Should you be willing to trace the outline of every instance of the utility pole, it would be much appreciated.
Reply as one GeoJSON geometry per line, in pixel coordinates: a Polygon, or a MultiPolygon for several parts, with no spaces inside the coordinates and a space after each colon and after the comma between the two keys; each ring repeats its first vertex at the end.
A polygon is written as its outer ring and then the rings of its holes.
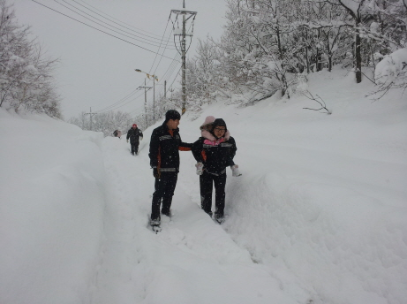
{"type": "Polygon", "coordinates": [[[96,115],[98,113],[92,113],[91,106],[90,108],[90,112],[88,113],[84,113],[84,115],[90,115],[90,130],[92,130],[92,115],[96,115]]]}
{"type": "MultiPolygon", "coordinates": [[[[182,31],[182,36],[181,47],[182,53],[181,57],[182,61],[182,114],[184,114],[186,110],[186,49],[185,34],[186,36],[185,28],[186,22],[185,18],[185,14],[183,14],[182,31]]],[[[183,0],[183,9],[185,9],[185,0],[183,0]]]]}
{"type": "Polygon", "coordinates": [[[155,123],[155,119],[156,115],[155,114],[156,110],[155,93],[155,81],[158,81],[158,77],[156,75],[152,75],[143,71],[139,69],[135,69],[136,72],[144,73],[150,80],[150,75],[153,79],[153,120],[155,123]]]}
{"type": "Polygon", "coordinates": [[[153,78],[153,110],[154,108],[153,113],[153,120],[155,123],[156,119],[156,106],[155,91],[155,82],[153,78]]]}
{"type": "Polygon", "coordinates": [[[145,127],[143,128],[147,128],[148,123],[147,116],[147,91],[153,87],[146,86],[146,78],[145,81],[144,86],[140,86],[136,89],[144,89],[145,93],[145,104],[144,102],[145,110],[144,108],[145,112],[145,127]]]}
{"type": "MultiPolygon", "coordinates": [[[[180,33],[174,31],[174,36],[181,36],[180,49],[177,48],[181,56],[182,64],[182,114],[184,114],[186,110],[186,71],[186,51],[187,53],[186,44],[186,38],[188,35],[192,41],[193,33],[193,25],[197,12],[185,10],[185,0],[183,0],[183,10],[171,10],[171,14],[176,14],[176,21],[179,15],[182,15],[182,32],[180,33]],[[192,30],[190,33],[186,33],[186,22],[193,16],[192,23],[192,30]]],[[[175,30],[174,21],[173,23],[174,30],[175,30]]]]}

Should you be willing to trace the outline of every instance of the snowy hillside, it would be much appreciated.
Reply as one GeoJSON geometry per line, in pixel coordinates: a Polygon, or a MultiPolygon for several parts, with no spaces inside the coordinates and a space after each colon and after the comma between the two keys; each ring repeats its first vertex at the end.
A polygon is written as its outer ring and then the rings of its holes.
{"type": "Polygon", "coordinates": [[[101,133],[85,132],[74,126],[42,116],[13,114],[0,109],[1,174],[0,223],[0,304],[30,303],[53,304],[201,303],[244,304],[249,303],[354,304],[403,304],[407,296],[407,95],[395,89],[376,102],[365,95],[374,88],[366,81],[359,85],[344,71],[313,73],[307,85],[310,92],[321,96],[333,114],[329,115],[303,108],[318,108],[318,104],[300,95],[288,100],[268,99],[250,107],[237,108],[231,100],[206,106],[199,115],[188,113],[181,120],[180,133],[184,141],[191,142],[198,138],[200,126],[208,115],[224,118],[238,148],[235,160],[244,175],[233,178],[229,169],[226,194],[226,222],[221,225],[216,224],[200,209],[198,177],[195,173],[194,160],[190,152],[181,152],[181,167],[173,204],[173,218],[164,220],[162,233],[154,234],[147,226],[153,188],[153,178],[148,159],[149,140],[153,127],[143,131],[144,136],[138,157],[130,156],[130,147],[123,138],[103,137],[101,133]]]}

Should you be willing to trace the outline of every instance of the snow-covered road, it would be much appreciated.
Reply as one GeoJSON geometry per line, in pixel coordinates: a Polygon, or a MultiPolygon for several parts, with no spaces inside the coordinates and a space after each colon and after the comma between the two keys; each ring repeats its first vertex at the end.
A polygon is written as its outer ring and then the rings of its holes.
{"type": "MultiPolygon", "coordinates": [[[[106,138],[103,143],[103,148],[107,177],[107,206],[105,210],[105,238],[100,257],[93,295],[93,303],[209,303],[274,303],[297,303],[290,293],[286,292],[269,267],[255,263],[246,249],[239,247],[225,230],[206,215],[198,206],[198,177],[190,176],[190,182],[184,183],[181,178],[173,202],[173,219],[163,218],[163,231],[155,235],[148,227],[148,216],[150,212],[153,180],[147,154],[148,148],[146,141],[142,143],[139,156],[135,157],[130,155],[128,145],[122,140],[115,138],[106,138]]],[[[183,158],[191,157],[188,152],[183,158]]]]}
{"type": "Polygon", "coordinates": [[[125,139],[107,137],[40,115],[20,115],[0,109],[0,285],[0,304],[112,304],[213,303],[384,304],[404,304],[407,294],[407,166],[407,106],[399,91],[390,91],[381,101],[373,102],[363,96],[371,89],[366,83],[356,86],[338,72],[335,78],[325,71],[314,75],[309,84],[309,89],[322,96],[334,111],[330,116],[301,108],[313,105],[303,97],[295,96],[289,100],[265,100],[251,107],[235,108],[232,100],[207,105],[198,113],[188,113],[181,118],[180,133],[184,141],[191,142],[198,138],[200,125],[208,114],[224,118],[239,148],[235,160],[244,175],[236,178],[228,172],[226,192],[226,223],[217,225],[200,209],[198,180],[191,152],[181,152],[181,167],[173,204],[173,219],[164,219],[162,232],[155,234],[147,226],[154,181],[148,160],[148,145],[153,126],[145,130],[139,156],[132,156],[125,139]]]}

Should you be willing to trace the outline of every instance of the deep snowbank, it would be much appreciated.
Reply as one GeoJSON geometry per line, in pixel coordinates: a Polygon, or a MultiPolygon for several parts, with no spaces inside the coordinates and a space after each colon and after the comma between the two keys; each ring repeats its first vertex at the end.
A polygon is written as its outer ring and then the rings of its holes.
{"type": "Polygon", "coordinates": [[[241,128],[235,131],[239,149],[237,158],[244,174],[238,183],[230,183],[228,189],[228,211],[230,218],[224,225],[237,242],[249,250],[255,260],[270,265],[275,269],[287,269],[297,275],[303,283],[307,285],[314,303],[403,303],[407,297],[407,205],[407,97],[400,91],[392,91],[380,101],[374,101],[364,96],[363,91],[368,92],[374,89],[367,83],[359,85],[340,75],[342,71],[335,71],[335,79],[331,73],[324,72],[313,75],[308,85],[311,92],[321,95],[333,111],[332,116],[301,109],[306,106],[318,108],[312,101],[296,96],[290,100],[278,101],[267,100],[251,108],[247,108],[228,118],[229,125],[241,128]]]}
{"type": "Polygon", "coordinates": [[[311,92],[322,97],[333,114],[329,115],[302,109],[317,107],[316,103],[298,95],[289,100],[265,100],[251,107],[237,108],[231,100],[206,106],[199,115],[188,112],[182,117],[180,127],[183,140],[190,143],[199,137],[199,126],[208,114],[224,118],[238,146],[236,161],[244,175],[233,178],[228,168],[226,203],[227,221],[221,226],[215,224],[199,207],[199,184],[190,152],[181,152],[181,169],[173,202],[173,221],[163,220],[163,232],[155,236],[147,227],[153,183],[148,156],[148,146],[152,128],[143,131],[144,136],[138,157],[131,156],[125,140],[82,131],[76,127],[41,116],[21,116],[0,111],[1,174],[0,237],[0,302],[8,304],[23,303],[118,303],[243,303],[400,304],[407,298],[407,188],[407,97],[399,90],[392,90],[377,102],[364,95],[374,87],[367,82],[358,85],[343,71],[313,73],[307,85],[311,92]]]}
{"type": "Polygon", "coordinates": [[[89,295],[89,291],[93,278],[102,235],[104,200],[104,175],[103,160],[100,148],[102,135],[92,132],[85,132],[74,126],[39,115],[20,116],[0,110],[1,173],[0,178],[1,191],[0,218],[0,303],[82,303],[89,295]]]}

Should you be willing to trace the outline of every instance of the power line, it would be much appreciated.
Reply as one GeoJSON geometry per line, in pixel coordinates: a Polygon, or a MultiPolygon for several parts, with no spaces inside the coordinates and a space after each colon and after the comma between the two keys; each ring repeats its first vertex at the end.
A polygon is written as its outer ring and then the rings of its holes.
{"type": "MultiPolygon", "coordinates": [[[[124,104],[121,105],[119,104],[128,98],[137,91],[137,90],[138,89],[134,90],[123,98],[111,105],[106,107],[99,111],[100,112],[105,112],[107,111],[116,109],[123,106],[124,105],[129,103],[130,101],[124,104]]],[[[171,76],[175,68],[176,63],[176,59],[175,58],[180,55],[177,53],[175,53],[175,55],[166,71],[163,75],[162,79],[165,79],[165,77],[171,69],[173,71],[168,75],[171,76]]],[[[141,96],[138,96],[131,100],[134,100],[136,99],[141,96]]],[[[160,62],[161,62],[161,58],[156,68],[157,69],[160,62]]],[[[164,36],[167,29],[167,26],[166,28],[163,35],[164,36]]],[[[168,22],[167,25],[168,27],[168,22]]],[[[165,50],[164,48],[164,50],[163,53],[165,50]]]]}
{"type": "MultiPolygon", "coordinates": [[[[154,58],[153,63],[149,71],[150,74],[153,67],[157,57],[159,50],[158,50],[154,58]]],[[[167,30],[170,19],[169,21],[168,19],[166,27],[163,34],[161,41],[163,41],[165,33],[167,30]]],[[[168,45],[169,39],[168,37],[166,45],[162,53],[162,55],[163,55],[168,45]]],[[[154,75],[161,61],[162,57],[161,58],[154,71],[154,75]]],[[[160,47],[159,49],[161,48],[161,44],[160,43],[160,47]]],[[[171,36],[171,33],[170,34],[171,36]]]]}
{"type": "MultiPolygon", "coordinates": [[[[163,76],[164,79],[168,77],[171,77],[172,74],[176,68],[176,64],[177,64],[175,60],[175,58],[174,59],[171,63],[167,70],[166,71],[163,76]],[[168,72],[170,74],[167,76],[168,72]],[[170,73],[169,72],[170,70],[172,72],[170,73]]],[[[177,53],[175,57],[180,56],[178,53],[177,53]]]]}
{"type": "Polygon", "coordinates": [[[137,92],[137,89],[135,89],[129,94],[120,100],[104,108],[100,111],[98,112],[105,112],[114,110],[122,107],[123,106],[128,104],[133,101],[138,99],[141,95],[138,95],[133,98],[129,100],[128,99],[137,92]]]}
{"type": "MultiPolygon", "coordinates": [[[[121,25],[121,24],[109,18],[107,18],[91,9],[85,5],[82,4],[77,2],[76,0],[70,0],[85,8],[86,9],[99,16],[110,21],[111,22],[129,30],[135,33],[146,36],[152,39],[158,40],[162,40],[160,38],[156,38],[149,35],[144,34],[134,30],[129,27],[121,25]]],[[[110,16],[104,13],[102,13],[108,16],[110,16]]],[[[66,2],[65,0],[64,2],[66,2]]],[[[121,23],[123,23],[122,21],[121,23]]]]}
{"type": "MultiPolygon", "coordinates": [[[[137,90],[133,90],[128,94],[124,97],[118,101],[98,111],[100,112],[104,112],[118,108],[129,103],[129,102],[120,105],[120,103],[126,100],[132,96],[137,90]]],[[[175,69],[176,61],[175,57],[180,56],[178,55],[180,54],[176,53],[165,73],[163,75],[162,79],[165,79],[165,77],[168,73],[170,71],[172,72],[168,75],[170,78],[175,69]]],[[[135,100],[141,96],[138,96],[134,98],[131,100],[135,100]]]]}
{"type": "MultiPolygon", "coordinates": [[[[118,101],[98,111],[100,112],[104,112],[119,108],[129,103],[130,101],[126,103],[122,104],[120,104],[132,96],[137,90],[138,89],[134,90],[118,101]]],[[[175,65],[177,64],[175,59],[174,57],[166,71],[163,75],[162,79],[165,79],[164,75],[165,76],[169,76],[170,78],[175,69],[175,65]],[[169,71],[171,71],[172,72],[168,74],[169,71]]],[[[136,97],[131,100],[131,101],[135,100],[141,96],[136,96],[136,97]]],[[[177,52],[175,56],[179,56],[179,54],[177,52]]]]}
{"type": "MultiPolygon", "coordinates": [[[[87,3],[86,5],[93,8],[94,10],[98,11],[107,16],[108,16],[113,19],[132,28],[137,29],[139,31],[145,32],[150,34],[151,35],[159,36],[145,30],[137,28],[114,17],[110,15],[87,3]]],[[[160,38],[155,38],[151,36],[144,34],[140,33],[140,34],[148,36],[152,38],[160,40],[158,39],[160,38]]],[[[78,0],[80,1],[84,3],[86,3],[82,0],[78,0]]],[[[74,0],[72,0],[75,2],[78,2],[74,0]]],[[[106,19],[108,19],[107,17],[106,19]]]]}
{"type": "MultiPolygon", "coordinates": [[[[158,69],[162,59],[163,58],[171,59],[171,62],[164,75],[171,77],[175,69],[176,62],[181,62],[175,58],[180,55],[176,53],[173,59],[164,55],[165,51],[167,50],[169,41],[170,41],[171,33],[168,39],[164,42],[164,37],[167,30],[170,19],[168,21],[165,29],[160,41],[157,52],[153,51],[122,38],[107,32],[96,27],[88,24],[66,14],[58,10],[38,2],[39,1],[32,0],[33,2],[38,4],[66,17],[110,36],[133,45],[150,52],[155,53],[155,57],[152,65],[150,71],[153,69],[156,60],[159,55],[160,59],[154,71],[158,69]],[[163,43],[166,43],[160,55],[159,53],[162,47],[163,43]]],[[[107,25],[108,27],[95,21],[90,19],[67,6],[61,3],[56,0],[54,0],[56,3],[77,14],[89,21],[97,24],[109,30],[132,39],[138,40],[122,33],[116,31],[110,28],[111,27],[115,28],[122,32],[129,33],[87,13],[72,4],[68,4],[65,0],[60,0],[86,15],[107,25]]],[[[113,110],[121,107],[135,100],[141,96],[139,95],[128,101],[131,96],[135,94],[135,90],[134,90],[121,99],[114,103],[101,109],[99,113],[113,110]],[[124,101],[128,100],[127,102],[124,101]]],[[[99,14],[94,12],[90,9],[73,0],[77,4],[82,6],[94,13],[104,18],[104,17],[99,14]]],[[[178,75],[176,75],[172,83],[174,83],[178,75]]],[[[141,41],[141,42],[156,46],[156,45],[141,41]]],[[[142,39],[144,39],[143,37],[137,36],[142,39]]],[[[121,25],[113,21],[116,24],[121,25]]],[[[153,37],[151,38],[159,40],[153,37]]]]}
{"type": "Polygon", "coordinates": [[[103,108],[100,110],[98,111],[101,112],[105,112],[109,110],[113,107],[128,99],[129,98],[137,92],[137,90],[132,90],[132,92],[131,92],[124,97],[119,100],[116,102],[103,108]]]}
{"type": "MultiPolygon", "coordinates": [[[[71,4],[67,3],[67,1],[65,0],[61,0],[65,3],[79,11],[78,12],[69,7],[61,3],[56,0],[53,1],[55,2],[69,10],[77,14],[85,19],[111,31],[124,36],[128,38],[133,39],[139,42],[145,43],[152,46],[159,47],[159,45],[153,43],[157,43],[155,42],[154,42],[146,40],[141,40],[133,37],[137,37],[143,39],[145,39],[144,38],[125,31],[115,26],[109,24],[104,21],[97,18],[79,9],[71,4]],[[98,22],[92,20],[85,16],[80,13],[79,12],[81,12],[86,15],[98,21],[100,22],[98,22]],[[114,30],[114,29],[118,29],[119,31],[114,30]]],[[[159,42],[162,43],[162,41],[159,42]]]]}
{"type": "MultiPolygon", "coordinates": [[[[182,67],[180,67],[177,73],[176,74],[176,75],[173,81],[169,87],[173,87],[172,86],[179,75],[180,70],[181,72],[182,67]]],[[[168,90],[167,91],[168,93],[168,90]]]]}
{"type": "MultiPolygon", "coordinates": [[[[84,25],[94,29],[110,36],[137,47],[152,53],[156,53],[156,52],[126,40],[109,33],[90,25],[83,22],[77,19],[67,15],[61,12],[43,4],[36,1],[37,0],[31,0],[34,2],[53,11],[66,17],[73,20],[78,22],[84,25]]],[[[161,56],[168,59],[172,59],[172,58],[163,55],[161,56]]]]}
{"type": "MultiPolygon", "coordinates": [[[[168,87],[167,88],[165,92],[165,95],[168,91],[169,93],[170,88],[174,83],[179,75],[179,71],[180,72],[182,67],[180,67],[177,72],[170,86],[168,87]]],[[[133,114],[138,111],[140,110],[138,109],[134,109],[136,110],[131,110],[130,109],[129,114],[133,114]]],[[[151,100],[150,98],[149,101],[151,100]]]]}

